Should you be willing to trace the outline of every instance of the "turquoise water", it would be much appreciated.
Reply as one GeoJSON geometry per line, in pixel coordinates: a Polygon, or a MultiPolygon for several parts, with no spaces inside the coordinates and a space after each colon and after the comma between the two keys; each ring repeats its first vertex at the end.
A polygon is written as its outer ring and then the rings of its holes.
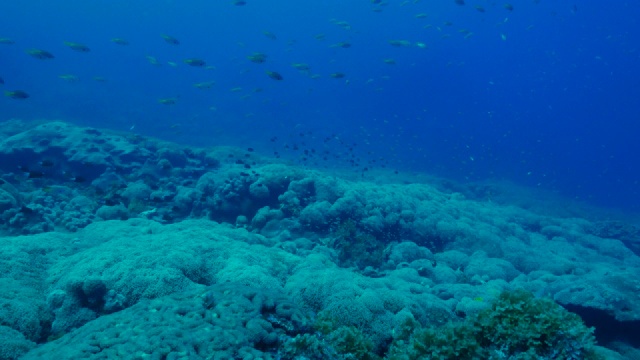
{"type": "Polygon", "coordinates": [[[640,262],[637,151],[638,9],[632,2],[610,5],[539,1],[496,3],[484,1],[247,2],[28,1],[0,3],[0,192],[0,359],[426,359],[638,359],[640,307],[637,297],[640,262]]]}

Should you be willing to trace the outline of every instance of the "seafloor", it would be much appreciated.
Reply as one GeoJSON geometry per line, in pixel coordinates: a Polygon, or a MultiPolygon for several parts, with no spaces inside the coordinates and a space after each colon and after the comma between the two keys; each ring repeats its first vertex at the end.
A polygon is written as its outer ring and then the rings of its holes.
{"type": "Polygon", "coordinates": [[[0,125],[0,359],[256,359],[631,359],[640,357],[640,231],[632,223],[573,210],[558,200],[545,207],[540,199],[512,196],[498,186],[456,184],[452,182],[370,173],[366,179],[310,169],[233,148],[197,149],[138,136],[56,122],[27,123],[11,120],[0,125]]]}

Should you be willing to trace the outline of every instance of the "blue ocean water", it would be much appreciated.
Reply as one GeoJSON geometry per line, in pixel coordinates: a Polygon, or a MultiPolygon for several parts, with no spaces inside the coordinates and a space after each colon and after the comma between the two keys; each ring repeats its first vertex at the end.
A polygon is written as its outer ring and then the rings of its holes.
{"type": "Polygon", "coordinates": [[[317,155],[310,166],[352,166],[355,171],[383,166],[394,170],[422,172],[462,180],[502,179],[547,190],[597,205],[637,211],[640,197],[638,160],[640,125],[638,46],[640,8],[632,1],[610,3],[536,0],[514,1],[510,10],[501,2],[477,0],[460,5],[453,1],[328,1],[316,2],[247,0],[243,6],[230,1],[24,1],[5,1],[0,4],[0,37],[11,39],[14,44],[0,44],[0,74],[3,90],[22,90],[30,94],[27,100],[0,98],[0,119],[59,119],[85,125],[133,132],[201,146],[237,145],[304,161],[304,150],[327,154],[327,161],[317,155]],[[51,52],[56,58],[42,61],[24,53],[33,47],[51,52]],[[77,52],[64,45],[65,41],[85,44],[91,52],[77,52]],[[209,68],[187,66],[183,61],[188,58],[204,59],[209,68]],[[266,63],[253,63],[246,58],[256,52],[267,54],[266,63]],[[195,88],[194,83],[214,81],[210,89],[195,88]],[[265,71],[279,72],[284,80],[273,80],[265,71]],[[162,105],[158,99],[176,98],[175,105],[162,105]],[[178,45],[165,42],[162,35],[176,37],[178,45]],[[310,71],[300,71],[291,65],[308,64],[310,71]],[[78,81],[64,81],[59,75],[74,75],[78,81]],[[115,44],[113,38],[124,38],[129,45],[115,44]],[[148,57],[154,57],[160,65],[151,65],[148,57]],[[330,77],[337,72],[346,75],[341,78],[330,77]],[[400,39],[399,47],[389,43],[400,39]]]}

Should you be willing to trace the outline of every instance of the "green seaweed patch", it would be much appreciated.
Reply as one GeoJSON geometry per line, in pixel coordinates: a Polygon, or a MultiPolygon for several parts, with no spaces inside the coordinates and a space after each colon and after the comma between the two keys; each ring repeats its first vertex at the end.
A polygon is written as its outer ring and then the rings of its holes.
{"type": "Polygon", "coordinates": [[[460,322],[448,324],[438,328],[417,328],[408,340],[405,336],[395,339],[388,356],[389,360],[436,359],[476,359],[480,358],[537,359],[584,359],[588,360],[605,359],[595,352],[595,339],[592,328],[587,328],[578,315],[571,313],[550,299],[536,298],[529,292],[520,289],[512,292],[504,292],[485,310],[460,322]]]}
{"type": "Polygon", "coordinates": [[[283,359],[338,359],[369,360],[380,360],[383,358],[375,353],[374,344],[372,340],[364,333],[354,326],[339,326],[327,316],[320,315],[317,319],[314,325],[316,332],[312,333],[300,334],[295,337],[288,340],[282,345],[279,352],[283,359]]]}

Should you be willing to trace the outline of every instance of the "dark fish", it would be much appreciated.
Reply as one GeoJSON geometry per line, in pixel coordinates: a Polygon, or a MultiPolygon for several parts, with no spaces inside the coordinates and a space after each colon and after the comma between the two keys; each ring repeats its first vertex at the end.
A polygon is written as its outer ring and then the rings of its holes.
{"type": "Polygon", "coordinates": [[[126,40],[122,38],[112,38],[111,41],[112,42],[119,45],[129,45],[129,42],[126,40]]]}
{"type": "Polygon", "coordinates": [[[275,80],[283,80],[283,79],[282,75],[277,72],[273,71],[266,71],[266,74],[271,78],[275,80]]]}
{"type": "Polygon", "coordinates": [[[484,7],[478,5],[474,7],[476,8],[474,9],[478,10],[478,11],[483,13],[487,11],[484,8],[484,7]]]}
{"type": "Polygon", "coordinates": [[[464,0],[455,0],[455,3],[458,5],[465,5],[465,4],[464,0]]]}
{"type": "Polygon", "coordinates": [[[20,212],[26,214],[30,214],[34,213],[34,210],[28,207],[24,206],[20,209],[20,212]]]}
{"type": "Polygon", "coordinates": [[[513,5],[509,3],[505,3],[504,6],[505,9],[509,11],[513,11],[514,9],[513,5]]]}
{"type": "Polygon", "coordinates": [[[41,161],[40,160],[39,165],[45,167],[49,167],[54,166],[54,162],[52,160],[48,159],[45,159],[41,161]]]}
{"type": "Polygon", "coordinates": [[[49,59],[53,59],[55,57],[49,52],[44,50],[38,49],[30,49],[26,51],[26,53],[35,58],[43,60],[49,59]]]}
{"type": "Polygon", "coordinates": [[[338,72],[330,74],[330,77],[333,78],[337,79],[342,78],[344,78],[346,75],[343,73],[338,72]]]}
{"type": "Polygon", "coordinates": [[[262,31],[263,35],[264,35],[270,39],[275,40],[277,39],[276,35],[273,33],[269,31],[262,31]]]}
{"type": "Polygon", "coordinates": [[[162,36],[165,42],[166,42],[173,45],[179,45],[180,43],[181,42],[177,39],[171,36],[164,34],[162,36]]]}
{"type": "Polygon", "coordinates": [[[407,40],[388,40],[389,44],[396,47],[407,47],[411,46],[411,42],[407,40]]]}
{"type": "Polygon", "coordinates": [[[347,42],[341,42],[331,45],[331,47],[348,48],[350,48],[352,46],[351,43],[347,42]]]}
{"type": "Polygon", "coordinates": [[[13,99],[25,99],[29,98],[29,94],[21,90],[17,90],[13,91],[6,91],[4,92],[5,96],[6,96],[13,99]]]}
{"type": "Polygon", "coordinates": [[[209,81],[207,82],[202,82],[194,84],[194,87],[201,89],[208,89],[212,87],[215,83],[214,81],[209,81]]]}
{"type": "Polygon", "coordinates": [[[9,38],[0,38],[0,44],[3,44],[10,45],[15,43],[15,41],[9,38]]]}
{"type": "Polygon", "coordinates": [[[64,44],[70,48],[75,51],[82,52],[90,52],[90,48],[85,45],[78,43],[73,42],[69,42],[65,41],[64,44]]]}
{"type": "Polygon", "coordinates": [[[29,179],[34,179],[41,178],[45,176],[45,173],[41,171],[29,171],[27,174],[29,179]]]}
{"type": "Polygon", "coordinates": [[[4,84],[6,82],[4,82],[3,78],[0,77],[0,84],[4,84]]]}
{"type": "Polygon", "coordinates": [[[234,0],[233,3],[234,5],[238,6],[242,6],[246,5],[246,1],[242,0],[234,0]]]}
{"type": "Polygon", "coordinates": [[[292,67],[296,68],[297,70],[304,71],[310,71],[310,67],[308,64],[304,63],[296,63],[292,64],[292,67]]]}
{"type": "Polygon", "coordinates": [[[202,67],[206,66],[206,62],[204,60],[196,58],[192,58],[184,60],[184,64],[185,63],[191,66],[198,67],[202,67]]]}
{"type": "Polygon", "coordinates": [[[263,63],[266,61],[267,57],[267,55],[263,53],[256,52],[251,55],[247,56],[247,57],[251,62],[258,63],[263,63]]]}
{"type": "Polygon", "coordinates": [[[158,103],[165,105],[172,105],[176,104],[178,99],[175,97],[173,98],[163,98],[158,100],[158,103]]]}

